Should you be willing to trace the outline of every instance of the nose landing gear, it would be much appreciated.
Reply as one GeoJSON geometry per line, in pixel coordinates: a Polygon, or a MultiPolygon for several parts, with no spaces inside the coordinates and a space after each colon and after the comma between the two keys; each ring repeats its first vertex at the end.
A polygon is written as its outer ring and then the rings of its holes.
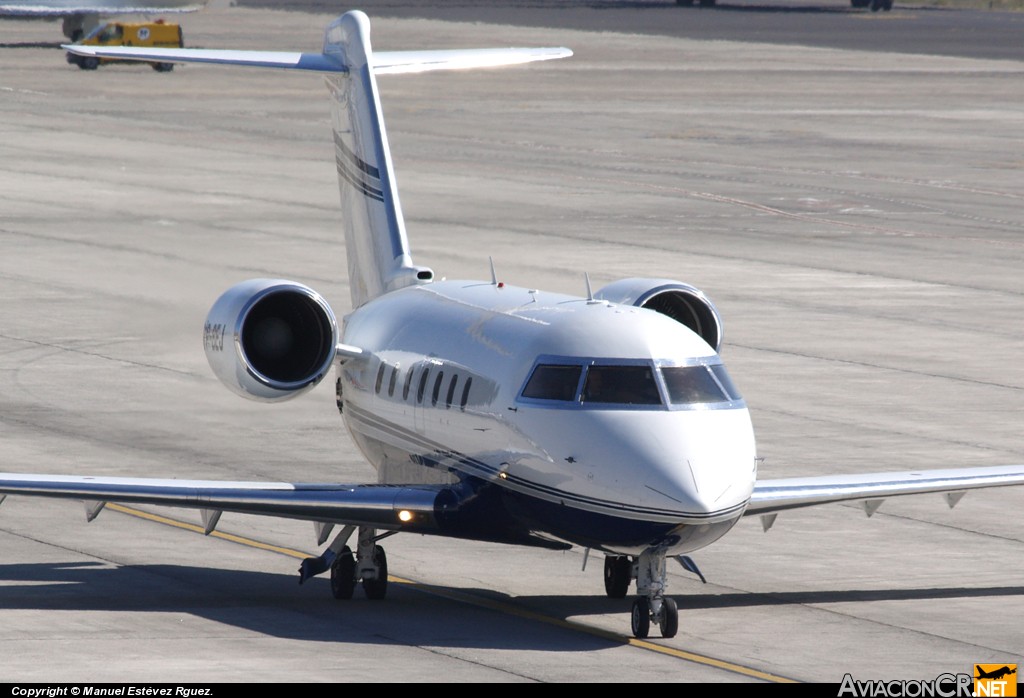
{"type": "Polygon", "coordinates": [[[652,623],[658,627],[663,638],[673,638],[678,632],[678,607],[674,600],[664,595],[667,586],[666,555],[663,549],[654,548],[646,551],[636,558],[635,564],[628,556],[607,555],[605,559],[604,576],[606,594],[610,598],[625,598],[631,581],[636,577],[638,598],[633,603],[631,618],[631,628],[634,636],[641,639],[648,637],[652,623]]]}
{"type": "Polygon", "coordinates": [[[635,637],[644,638],[648,636],[651,623],[656,622],[663,638],[675,637],[678,629],[678,609],[674,600],[664,595],[667,585],[666,556],[664,549],[647,549],[637,559],[636,567],[638,599],[634,602],[632,613],[632,630],[635,637]]]}

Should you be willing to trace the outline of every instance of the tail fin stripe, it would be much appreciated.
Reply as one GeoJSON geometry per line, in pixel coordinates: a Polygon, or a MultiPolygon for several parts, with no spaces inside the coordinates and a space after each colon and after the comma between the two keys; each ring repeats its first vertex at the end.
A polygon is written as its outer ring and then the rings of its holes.
{"type": "Polygon", "coordinates": [[[383,190],[375,188],[364,182],[354,173],[350,171],[345,162],[339,156],[336,160],[338,174],[363,194],[368,197],[376,200],[382,202],[384,201],[383,190]]]}
{"type": "Polygon", "coordinates": [[[336,146],[341,154],[365,173],[380,181],[380,173],[378,168],[371,165],[360,158],[351,150],[346,146],[338,134],[334,134],[334,141],[336,146]]]}

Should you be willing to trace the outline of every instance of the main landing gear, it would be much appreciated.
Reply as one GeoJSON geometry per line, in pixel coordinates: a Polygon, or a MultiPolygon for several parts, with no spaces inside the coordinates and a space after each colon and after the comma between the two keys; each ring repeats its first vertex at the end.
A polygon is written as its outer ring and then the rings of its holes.
{"type": "Polygon", "coordinates": [[[345,600],[353,598],[356,585],[360,580],[366,597],[371,600],[382,600],[386,597],[388,582],[388,571],[385,551],[377,542],[395,533],[390,531],[379,536],[374,528],[359,527],[355,554],[347,544],[356,527],[347,525],[336,537],[329,548],[319,558],[306,558],[300,567],[300,584],[306,580],[329,569],[332,596],[336,599],[345,600]]]}
{"type": "MultiPolygon", "coordinates": [[[[662,548],[650,548],[632,560],[627,556],[609,555],[605,557],[604,572],[605,589],[608,597],[619,599],[626,597],[631,580],[636,579],[638,597],[633,604],[631,616],[631,627],[634,637],[647,638],[652,624],[657,626],[663,638],[673,638],[678,632],[678,608],[676,602],[665,594],[667,587],[666,554],[662,548]]],[[[691,558],[687,556],[675,557],[684,568],[696,574],[706,583],[705,579],[691,558]]]]}

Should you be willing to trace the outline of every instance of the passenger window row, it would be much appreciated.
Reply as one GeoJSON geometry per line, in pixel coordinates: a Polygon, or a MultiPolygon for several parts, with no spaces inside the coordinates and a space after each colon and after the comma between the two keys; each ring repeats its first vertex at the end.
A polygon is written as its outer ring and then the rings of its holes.
{"type": "MultiPolygon", "coordinates": [[[[432,363],[425,363],[410,368],[402,381],[401,400],[421,405],[428,399],[430,406],[437,406],[440,402],[447,410],[454,406],[464,411],[469,401],[473,380],[473,376],[466,376],[460,381],[460,372],[450,370],[443,402],[441,400],[446,373],[443,367],[432,363]],[[410,399],[416,369],[420,370],[415,392],[410,399]],[[461,383],[461,392],[458,404],[454,403],[461,383]],[[433,380],[429,395],[427,391],[431,383],[432,372],[433,380]]],[[[381,361],[376,376],[374,391],[379,397],[384,391],[389,399],[394,397],[401,370],[400,365],[390,365],[386,362],[381,361]],[[384,387],[389,368],[390,374],[384,387]]]]}

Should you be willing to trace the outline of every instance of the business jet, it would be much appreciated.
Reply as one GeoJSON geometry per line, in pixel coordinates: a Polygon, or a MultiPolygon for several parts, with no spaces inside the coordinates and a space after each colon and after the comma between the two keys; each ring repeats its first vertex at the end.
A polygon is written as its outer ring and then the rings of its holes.
{"type": "Polygon", "coordinates": [[[323,554],[302,561],[300,581],[329,572],[332,595],[349,600],[360,582],[369,599],[385,598],[389,578],[383,538],[405,532],[564,550],[576,546],[604,554],[605,593],[622,599],[636,581],[630,626],[635,637],[647,637],[654,623],[665,638],[678,632],[678,606],[667,593],[667,563],[671,558],[700,573],[689,554],[722,538],[743,516],[760,516],[766,531],[780,511],[832,502],[864,499],[869,514],[888,496],[944,492],[951,507],[968,489],[1024,484],[1023,465],[758,480],[755,440],[747,405],[719,356],[723,320],[704,292],[679,280],[628,278],[578,297],[516,287],[491,279],[462,281],[438,280],[430,269],[414,264],[408,244],[376,83],[377,75],[514,64],[567,57],[572,51],[562,48],[373,52],[367,16],[354,10],[329,24],[320,53],[70,46],[66,49],[87,56],[259,66],[325,73],[333,101],[333,143],[341,198],[353,310],[339,321],[324,297],[303,284],[281,279],[253,279],[233,286],[213,304],[203,329],[203,348],[214,372],[229,389],[246,398],[271,402],[291,399],[311,389],[335,368],[337,403],[354,441],[378,473],[375,484],[319,484],[0,474],[0,493],[84,499],[91,520],[107,501],[199,508],[208,534],[225,511],[314,521],[323,554]]]}
{"type": "Polygon", "coordinates": [[[0,2],[0,18],[26,20],[62,20],[62,31],[69,40],[76,41],[84,37],[97,27],[104,17],[133,14],[156,14],[193,12],[203,8],[210,0],[26,0],[22,2],[0,2]]]}

